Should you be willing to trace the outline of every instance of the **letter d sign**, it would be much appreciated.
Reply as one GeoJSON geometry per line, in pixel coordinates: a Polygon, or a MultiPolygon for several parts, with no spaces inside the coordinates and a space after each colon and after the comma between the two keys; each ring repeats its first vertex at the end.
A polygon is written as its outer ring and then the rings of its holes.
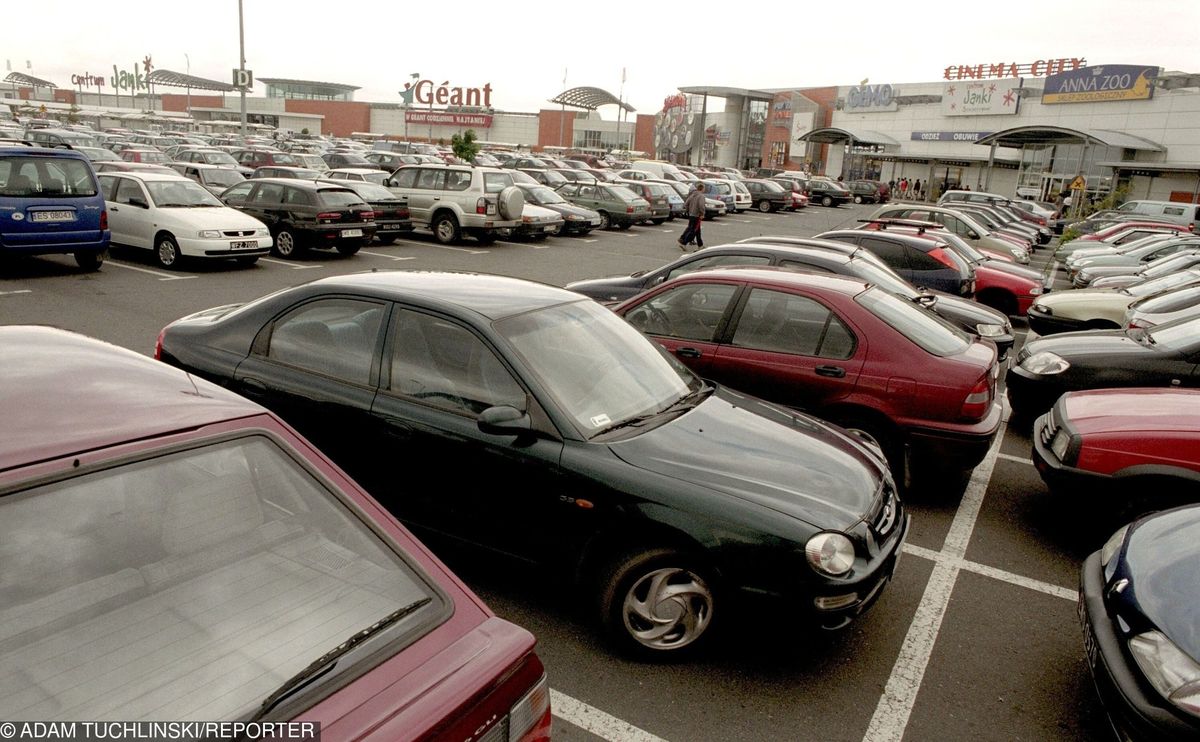
{"type": "Polygon", "coordinates": [[[249,70],[234,69],[232,72],[232,86],[239,89],[249,89],[253,87],[253,72],[249,70]]]}

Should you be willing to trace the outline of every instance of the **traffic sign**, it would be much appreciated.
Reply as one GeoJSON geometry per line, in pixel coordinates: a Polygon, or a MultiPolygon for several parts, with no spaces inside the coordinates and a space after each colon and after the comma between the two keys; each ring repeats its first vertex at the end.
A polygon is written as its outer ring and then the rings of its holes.
{"type": "Polygon", "coordinates": [[[1085,179],[1082,175],[1078,175],[1071,183],[1069,187],[1070,190],[1086,190],[1086,183],[1085,179]]]}
{"type": "Polygon", "coordinates": [[[239,89],[249,89],[253,87],[253,74],[252,70],[233,69],[232,74],[232,86],[239,89]]]}

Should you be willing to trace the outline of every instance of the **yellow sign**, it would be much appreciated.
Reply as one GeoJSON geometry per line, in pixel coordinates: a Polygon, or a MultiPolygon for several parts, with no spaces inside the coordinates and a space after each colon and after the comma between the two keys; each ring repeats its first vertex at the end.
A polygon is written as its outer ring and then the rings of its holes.
{"type": "Polygon", "coordinates": [[[1079,175],[1072,181],[1069,187],[1070,190],[1086,190],[1086,182],[1083,176],[1079,175]]]}

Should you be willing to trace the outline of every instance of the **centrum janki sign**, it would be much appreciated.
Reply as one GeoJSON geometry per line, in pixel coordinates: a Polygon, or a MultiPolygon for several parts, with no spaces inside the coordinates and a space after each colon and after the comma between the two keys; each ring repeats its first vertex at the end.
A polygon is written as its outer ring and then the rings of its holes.
{"type": "Polygon", "coordinates": [[[1153,81],[1159,73],[1159,67],[1124,65],[1102,65],[1064,72],[1047,78],[1043,89],[1042,104],[1049,104],[1148,100],[1152,98],[1154,89],[1153,81]]]}
{"type": "Polygon", "coordinates": [[[943,116],[992,115],[1017,114],[1019,101],[1018,90],[1021,86],[1021,77],[994,80],[976,81],[961,80],[944,84],[941,107],[943,116]]]}

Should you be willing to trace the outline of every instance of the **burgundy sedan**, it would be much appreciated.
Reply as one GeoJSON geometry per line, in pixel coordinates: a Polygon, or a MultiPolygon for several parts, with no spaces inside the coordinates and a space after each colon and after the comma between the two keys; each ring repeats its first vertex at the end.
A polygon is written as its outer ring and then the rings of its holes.
{"type": "Polygon", "coordinates": [[[548,740],[550,731],[549,688],[530,633],[497,617],[373,499],[273,413],[220,387],[143,356],[68,332],[42,327],[0,326],[0,343],[10,361],[0,365],[0,604],[0,678],[0,719],[250,720],[319,722],[324,740],[548,740]]]}
{"type": "Polygon", "coordinates": [[[615,311],[661,344],[697,374],[770,401],[807,411],[868,435],[881,445],[899,481],[911,471],[906,463],[913,462],[918,472],[952,469],[968,472],[983,458],[1001,422],[1001,405],[994,394],[998,369],[996,345],[965,334],[931,312],[862,281],[838,276],[762,268],[690,272],[616,306],[615,311]]]}

